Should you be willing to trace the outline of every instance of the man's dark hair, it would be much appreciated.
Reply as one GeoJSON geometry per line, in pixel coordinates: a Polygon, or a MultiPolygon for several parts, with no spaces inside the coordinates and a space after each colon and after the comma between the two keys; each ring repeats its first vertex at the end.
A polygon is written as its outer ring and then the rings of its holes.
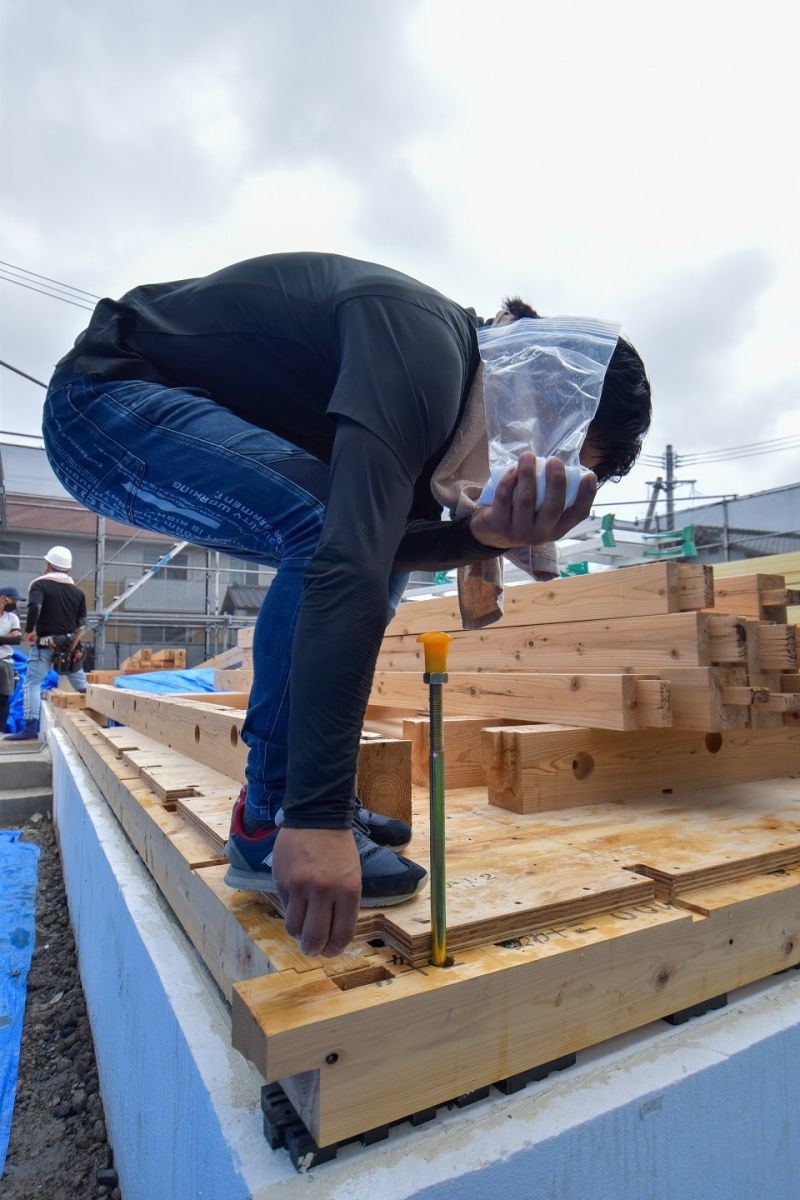
{"type": "MultiPolygon", "coordinates": [[[[630,471],[641,450],[643,441],[651,422],[651,389],[642,360],[632,345],[626,339],[619,337],[605,375],[599,406],[585,437],[602,458],[593,469],[599,483],[612,479],[620,479],[630,471]]],[[[536,318],[540,315],[518,295],[504,299],[502,309],[517,320],[523,317],[536,318]]]]}

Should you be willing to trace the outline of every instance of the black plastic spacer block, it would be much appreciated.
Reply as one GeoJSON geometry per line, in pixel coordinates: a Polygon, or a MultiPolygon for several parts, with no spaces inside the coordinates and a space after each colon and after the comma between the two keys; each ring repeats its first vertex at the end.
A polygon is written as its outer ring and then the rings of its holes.
{"type": "Polygon", "coordinates": [[[576,1053],[571,1053],[520,1073],[508,1077],[495,1083],[495,1087],[502,1093],[506,1095],[513,1094],[521,1090],[530,1083],[543,1080],[551,1074],[574,1066],[576,1062],[576,1053]]]}
{"type": "Polygon", "coordinates": [[[417,1112],[409,1116],[410,1125],[417,1127],[436,1119],[437,1114],[437,1107],[434,1106],[417,1112]]]}
{"type": "Polygon", "coordinates": [[[324,1148],[319,1147],[301,1122],[297,1122],[285,1130],[286,1146],[293,1164],[299,1173],[304,1173],[320,1164],[334,1160],[337,1156],[338,1150],[338,1143],[324,1148]]]}
{"type": "Polygon", "coordinates": [[[692,1019],[703,1015],[710,1011],[716,1010],[725,1007],[728,1002],[727,994],[723,993],[708,1000],[703,1001],[664,1017],[664,1021],[674,1026],[680,1025],[692,1019]]]}
{"type": "Polygon", "coordinates": [[[463,1108],[479,1101],[485,1099],[489,1096],[490,1090],[489,1085],[463,1094],[455,1098],[454,1105],[458,1108],[463,1108]]]}
{"type": "Polygon", "coordinates": [[[389,1135],[390,1125],[387,1124],[374,1128],[359,1135],[359,1140],[363,1146],[367,1146],[372,1145],[387,1139],[389,1135]]]}

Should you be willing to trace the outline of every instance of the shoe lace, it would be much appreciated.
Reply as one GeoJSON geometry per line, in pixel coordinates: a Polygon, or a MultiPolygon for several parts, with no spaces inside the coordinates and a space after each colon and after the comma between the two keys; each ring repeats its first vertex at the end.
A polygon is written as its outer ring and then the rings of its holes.
{"type": "Polygon", "coordinates": [[[362,866],[370,861],[382,848],[370,839],[368,827],[358,814],[358,808],[352,826],[357,848],[362,866]]]}

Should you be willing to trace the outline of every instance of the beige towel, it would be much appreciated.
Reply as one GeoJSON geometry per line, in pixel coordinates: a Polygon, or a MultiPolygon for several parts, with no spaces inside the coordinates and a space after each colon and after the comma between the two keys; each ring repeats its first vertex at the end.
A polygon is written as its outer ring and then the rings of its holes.
{"type": "MultiPolygon", "coordinates": [[[[475,509],[478,497],[489,477],[489,458],[483,390],[483,366],[482,362],[476,372],[463,413],[448,451],[434,473],[431,484],[432,491],[436,500],[449,510],[452,519],[466,517],[475,509]]],[[[503,556],[494,558],[459,568],[457,573],[459,602],[462,624],[465,629],[478,629],[495,622],[503,615],[503,556]]],[[[536,546],[517,548],[508,552],[507,557],[534,578],[551,578],[558,573],[557,553],[553,542],[536,546]]]]}

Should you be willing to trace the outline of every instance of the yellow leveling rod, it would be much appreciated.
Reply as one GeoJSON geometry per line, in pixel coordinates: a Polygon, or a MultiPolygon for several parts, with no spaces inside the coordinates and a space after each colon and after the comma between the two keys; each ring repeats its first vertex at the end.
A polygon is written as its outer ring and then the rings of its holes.
{"type": "Polygon", "coordinates": [[[447,966],[446,931],[445,817],[445,772],[443,732],[442,688],[448,677],[446,672],[448,647],[453,638],[447,633],[436,632],[419,635],[417,641],[423,643],[425,656],[424,682],[429,685],[430,717],[429,745],[430,809],[430,877],[431,893],[432,965],[442,967],[447,966]]]}

